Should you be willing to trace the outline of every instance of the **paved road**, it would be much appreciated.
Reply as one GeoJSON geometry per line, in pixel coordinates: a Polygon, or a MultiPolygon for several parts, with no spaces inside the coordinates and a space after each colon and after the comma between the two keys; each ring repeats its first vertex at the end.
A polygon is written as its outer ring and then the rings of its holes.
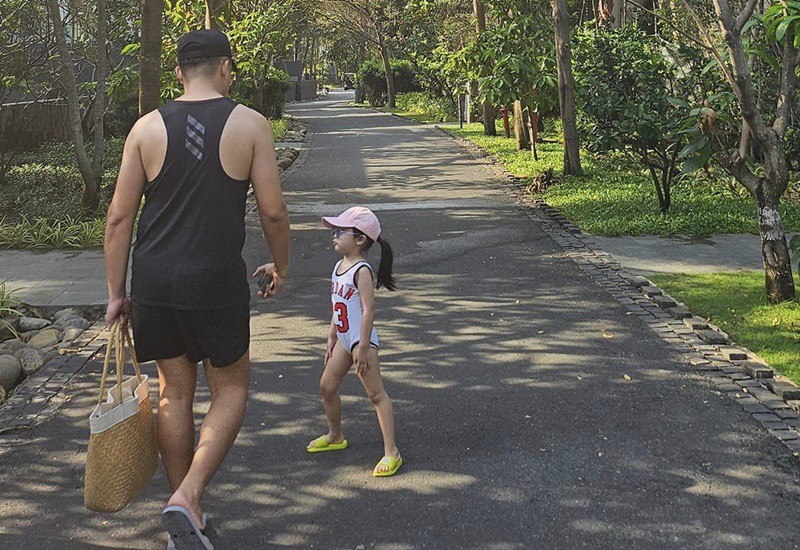
{"type": "MultiPolygon", "coordinates": [[[[252,320],[254,371],[251,404],[237,445],[208,492],[207,505],[221,535],[219,548],[409,549],[414,548],[796,548],[796,522],[800,514],[798,462],[742,410],[676,361],[658,338],[580,272],[544,233],[510,202],[491,172],[431,129],[346,105],[349,94],[333,94],[326,101],[297,105],[292,112],[312,123],[315,132],[308,157],[284,185],[293,207],[293,273],[281,300],[255,306],[252,320]],[[344,382],[345,428],[352,446],[340,454],[306,455],[303,445],[325,426],[317,389],[328,312],[327,279],[336,257],[318,217],[355,203],[373,204],[398,255],[398,293],[378,292],[378,320],[386,384],[396,406],[399,442],[408,462],[399,476],[374,480],[369,472],[381,453],[375,416],[354,375],[344,382]]],[[[161,471],[136,504],[113,516],[92,515],[81,507],[81,460],[96,374],[87,372],[68,387],[69,402],[49,421],[0,448],[0,546],[24,549],[56,544],[61,548],[163,548],[157,516],[167,496],[161,471]]],[[[263,247],[255,229],[249,233],[247,256],[250,266],[264,260],[263,247]]],[[[207,409],[207,392],[198,395],[198,410],[207,409]]]]}

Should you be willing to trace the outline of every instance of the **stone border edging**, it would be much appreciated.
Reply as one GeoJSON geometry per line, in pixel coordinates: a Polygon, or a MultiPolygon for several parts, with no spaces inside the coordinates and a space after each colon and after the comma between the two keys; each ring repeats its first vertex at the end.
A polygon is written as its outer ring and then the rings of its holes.
{"type": "Polygon", "coordinates": [[[104,339],[99,338],[105,331],[104,320],[96,322],[82,333],[73,344],[78,351],[57,356],[50,360],[35,374],[27,379],[15,389],[13,394],[0,407],[0,435],[24,429],[29,429],[51,417],[63,403],[64,399],[57,399],[68,382],[90,362],[106,344],[104,339]]]}
{"type": "Polygon", "coordinates": [[[558,210],[539,198],[531,197],[522,183],[523,179],[511,174],[496,157],[478,146],[436,125],[437,130],[457,143],[469,154],[489,167],[511,191],[517,205],[561,247],[566,257],[571,258],[585,274],[625,307],[627,315],[635,315],[651,328],[670,348],[681,353],[685,362],[691,365],[697,373],[712,381],[719,392],[736,401],[759,423],[798,457],[800,457],[800,387],[776,375],[766,362],[749,349],[735,345],[723,331],[693,313],[647,279],[631,275],[609,254],[587,240],[591,238],[572,223],[558,210]]]}

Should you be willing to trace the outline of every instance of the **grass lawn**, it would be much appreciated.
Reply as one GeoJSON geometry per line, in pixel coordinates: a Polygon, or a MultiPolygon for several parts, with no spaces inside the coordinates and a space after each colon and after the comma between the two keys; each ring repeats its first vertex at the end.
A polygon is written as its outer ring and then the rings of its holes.
{"type": "MultiPolygon", "coordinates": [[[[562,211],[571,221],[588,233],[610,236],[651,234],[662,235],[678,234],[700,236],[730,233],[757,233],[754,202],[747,194],[729,189],[724,175],[710,179],[701,173],[693,174],[673,188],[671,211],[663,215],[659,210],[654,187],[648,175],[638,163],[632,163],[621,157],[599,158],[589,152],[582,152],[582,164],[586,175],[580,178],[572,177],[550,187],[541,195],[548,203],[562,211]]],[[[563,149],[560,143],[538,143],[539,161],[534,161],[529,151],[517,151],[514,139],[504,138],[502,124],[498,122],[498,136],[484,136],[481,123],[465,125],[462,130],[455,126],[446,126],[447,130],[474,143],[496,156],[511,173],[531,180],[548,169],[560,174],[563,164],[563,149]]],[[[800,200],[783,201],[782,210],[785,231],[800,231],[800,200]]],[[[546,133],[543,138],[558,141],[559,135],[546,133]]],[[[794,182],[792,192],[797,193],[800,183],[794,182]]]]}
{"type": "Polygon", "coordinates": [[[796,301],[773,305],[768,304],[764,288],[764,274],[760,272],[737,273],[704,274],[698,275],[676,274],[666,274],[648,277],[655,283],[675,298],[684,302],[696,314],[708,318],[731,336],[736,342],[751,349],[764,359],[774,368],[800,385],[800,304],[796,301]]]}

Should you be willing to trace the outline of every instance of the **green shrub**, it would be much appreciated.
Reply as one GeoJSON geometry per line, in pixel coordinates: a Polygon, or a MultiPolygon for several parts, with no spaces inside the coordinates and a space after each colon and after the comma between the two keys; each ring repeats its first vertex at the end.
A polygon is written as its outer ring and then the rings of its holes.
{"type": "Polygon", "coordinates": [[[424,115],[427,118],[439,122],[445,122],[456,118],[457,114],[452,112],[452,107],[443,100],[438,98],[433,98],[423,92],[410,92],[408,93],[398,94],[396,100],[398,110],[412,114],[424,115]]]}
{"type": "MultiPolygon", "coordinates": [[[[382,99],[387,92],[386,77],[382,61],[378,59],[372,59],[361,65],[356,75],[357,86],[364,92],[367,101],[373,106],[379,105],[382,99]]],[[[410,62],[403,60],[392,60],[391,64],[396,94],[419,91],[420,89],[410,62]]]]}
{"type": "Polygon", "coordinates": [[[285,103],[285,95],[291,85],[289,77],[285,71],[269,66],[264,66],[258,71],[257,76],[244,76],[235,86],[232,98],[251,107],[269,119],[281,119],[285,103]]]}
{"type": "MultiPolygon", "coordinates": [[[[9,170],[0,198],[0,219],[5,219],[6,223],[15,223],[24,219],[49,219],[62,220],[69,217],[75,219],[83,218],[86,214],[80,206],[80,199],[83,183],[74,155],[71,144],[52,143],[43,146],[35,151],[22,154],[17,160],[18,164],[9,170]]],[[[112,139],[107,141],[104,159],[104,173],[100,191],[100,203],[97,213],[105,213],[112,197],[119,166],[123,144],[123,139],[112,139]]]]}
{"type": "Polygon", "coordinates": [[[14,224],[0,221],[0,248],[31,249],[50,249],[54,248],[81,249],[102,246],[104,238],[105,221],[102,217],[89,220],[79,220],[68,217],[60,220],[39,219],[31,223],[26,219],[14,224]]]}
{"type": "Polygon", "coordinates": [[[666,57],[656,41],[634,25],[629,25],[622,28],[597,33],[592,26],[576,34],[574,53],[576,88],[582,103],[579,120],[586,148],[599,152],[620,151],[637,160],[649,170],[657,194],[660,209],[667,213],[671,204],[671,186],[680,179],[681,169],[679,154],[685,141],[681,123],[689,113],[673,101],[673,94],[679,93],[675,83],[678,79],[674,67],[666,57]]]}
{"type": "Polygon", "coordinates": [[[283,140],[286,134],[288,127],[287,118],[276,119],[270,119],[269,122],[276,142],[283,140]]]}

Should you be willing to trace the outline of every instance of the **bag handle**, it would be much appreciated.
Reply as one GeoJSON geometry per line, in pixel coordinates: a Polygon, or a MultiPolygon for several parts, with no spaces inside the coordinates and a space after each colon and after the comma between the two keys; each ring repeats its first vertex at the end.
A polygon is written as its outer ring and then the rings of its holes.
{"type": "Polygon", "coordinates": [[[125,356],[126,348],[130,348],[132,361],[138,382],[141,383],[142,377],[132,342],[130,331],[128,326],[122,327],[119,321],[115,321],[110,330],[110,335],[108,340],[101,379],[100,394],[97,402],[101,405],[105,393],[106,385],[112,350],[114,349],[115,355],[118,395],[119,402],[122,403],[122,383],[125,360],[125,356]]]}

